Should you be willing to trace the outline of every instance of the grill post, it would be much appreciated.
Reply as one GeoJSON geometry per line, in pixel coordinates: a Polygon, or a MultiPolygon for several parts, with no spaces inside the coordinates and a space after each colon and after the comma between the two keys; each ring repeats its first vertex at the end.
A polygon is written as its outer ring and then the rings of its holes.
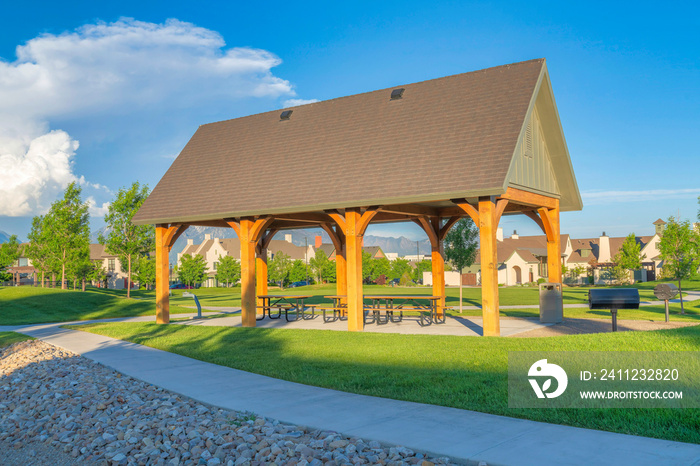
{"type": "Polygon", "coordinates": [[[667,298],[665,301],[664,299],[665,305],[665,322],[669,323],[669,301],[667,298]]]}
{"type": "Polygon", "coordinates": [[[617,332],[617,309],[611,309],[610,311],[612,315],[612,330],[613,332],[617,332]]]}

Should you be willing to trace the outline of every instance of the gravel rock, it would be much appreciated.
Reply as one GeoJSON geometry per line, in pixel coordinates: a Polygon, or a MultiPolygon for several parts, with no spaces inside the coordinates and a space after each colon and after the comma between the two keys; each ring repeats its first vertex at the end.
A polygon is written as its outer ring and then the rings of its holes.
{"type": "Polygon", "coordinates": [[[250,413],[232,411],[211,407],[121,374],[73,353],[37,340],[16,343],[0,350],[0,452],[0,465],[17,465],[22,464],[68,466],[81,464],[118,465],[207,465],[259,465],[263,464],[328,466],[343,464],[451,464],[447,458],[430,458],[401,446],[382,447],[379,442],[344,436],[338,433],[288,425],[250,413]]]}

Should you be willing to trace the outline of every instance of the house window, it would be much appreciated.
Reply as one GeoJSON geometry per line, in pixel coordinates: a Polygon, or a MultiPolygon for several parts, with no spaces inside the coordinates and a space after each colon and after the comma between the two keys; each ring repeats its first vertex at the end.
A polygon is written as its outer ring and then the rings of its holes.
{"type": "Polygon", "coordinates": [[[213,262],[213,270],[216,271],[218,267],[218,262],[213,262]]]}
{"type": "Polygon", "coordinates": [[[28,258],[19,258],[18,262],[18,266],[22,267],[24,266],[28,266],[28,258]]]}
{"type": "Polygon", "coordinates": [[[111,258],[113,259],[108,259],[108,271],[112,272],[116,270],[115,259],[111,258]]]}
{"type": "Polygon", "coordinates": [[[589,256],[590,252],[591,251],[587,249],[583,249],[582,251],[581,249],[581,257],[583,258],[587,258],[589,256]]]}

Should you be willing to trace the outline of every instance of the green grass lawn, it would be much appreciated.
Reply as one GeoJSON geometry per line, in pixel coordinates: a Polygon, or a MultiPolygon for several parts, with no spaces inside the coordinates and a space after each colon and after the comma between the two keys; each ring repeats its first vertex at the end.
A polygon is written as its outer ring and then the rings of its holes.
{"type": "Polygon", "coordinates": [[[0,332],[0,349],[8,346],[14,343],[29,340],[33,340],[34,338],[28,336],[13,332],[0,332]]]}
{"type": "Polygon", "coordinates": [[[444,336],[357,333],[311,330],[258,329],[121,323],[80,325],[75,328],[153,347],[201,360],[286,380],[355,393],[459,408],[553,423],[695,443],[700,443],[700,409],[508,409],[507,404],[507,351],[700,351],[700,326],[652,332],[634,332],[542,338],[475,338],[444,336]]]}
{"type": "MultiPolygon", "coordinates": [[[[136,292],[133,299],[126,299],[124,291],[89,288],[86,292],[47,288],[24,286],[20,287],[0,287],[0,325],[13,325],[98,319],[147,315],[155,316],[155,296],[153,292],[136,292]]],[[[192,313],[191,309],[180,308],[177,304],[171,304],[171,313],[187,312],[192,313]]]]}

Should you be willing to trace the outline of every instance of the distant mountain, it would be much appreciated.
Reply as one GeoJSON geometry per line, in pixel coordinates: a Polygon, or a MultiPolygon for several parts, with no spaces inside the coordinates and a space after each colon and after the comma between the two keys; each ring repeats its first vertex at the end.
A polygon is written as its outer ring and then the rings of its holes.
{"type": "Polygon", "coordinates": [[[368,235],[364,237],[364,246],[379,246],[386,253],[398,253],[399,256],[414,255],[418,253],[421,254],[430,255],[431,251],[430,243],[428,239],[416,241],[411,240],[403,236],[397,238],[395,237],[388,237],[368,235]]]}
{"type": "Polygon", "coordinates": [[[11,236],[10,234],[3,231],[0,231],[0,243],[4,243],[8,241],[10,236],[11,236]]]}

